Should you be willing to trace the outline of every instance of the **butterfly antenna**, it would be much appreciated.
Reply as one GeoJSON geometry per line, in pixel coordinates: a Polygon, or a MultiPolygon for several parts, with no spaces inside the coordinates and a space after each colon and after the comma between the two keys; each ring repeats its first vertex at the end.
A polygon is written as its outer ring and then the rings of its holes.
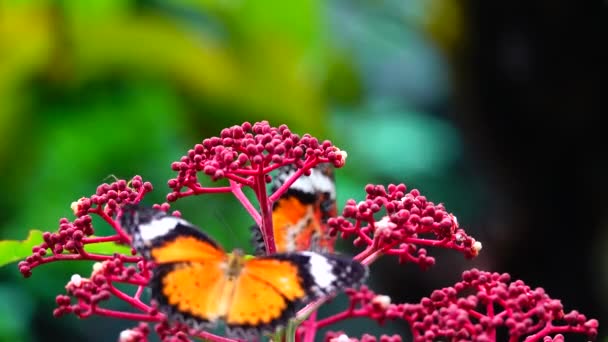
{"type": "Polygon", "coordinates": [[[119,180],[119,179],[116,175],[112,174],[107,175],[104,179],[103,177],[103,181],[108,181],[106,180],[110,179],[115,182],[119,180]]]}

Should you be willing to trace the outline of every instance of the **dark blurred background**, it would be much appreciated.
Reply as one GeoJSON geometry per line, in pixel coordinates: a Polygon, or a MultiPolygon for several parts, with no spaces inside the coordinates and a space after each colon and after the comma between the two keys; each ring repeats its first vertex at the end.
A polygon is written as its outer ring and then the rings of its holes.
{"type": "MultiPolygon", "coordinates": [[[[0,188],[0,238],[24,239],[29,229],[56,230],[59,217],[70,216],[70,202],[93,193],[98,184],[139,174],[156,186],[148,202],[163,202],[167,180],[173,176],[169,166],[195,144],[230,125],[267,119],[274,125],[288,124],[293,131],[331,140],[349,153],[347,166],[337,172],[339,202],[363,198],[365,183],[404,183],[423,192],[431,201],[444,203],[468,232],[483,242],[482,254],[471,262],[450,251],[431,251],[438,264],[428,272],[384,258],[372,270],[371,286],[398,301],[415,302],[435,289],[457,282],[463,270],[474,267],[508,273],[534,287],[541,286],[554,298],[561,299],[567,310],[576,309],[608,325],[608,256],[607,171],[602,114],[606,114],[606,79],[607,5],[605,1],[514,1],[508,2],[437,0],[336,1],[160,0],[23,1],[0,0],[0,188]]],[[[23,279],[14,264],[0,269],[0,341],[111,341],[131,323],[106,319],[51,318],[55,295],[61,293],[71,273],[89,273],[91,264],[61,263],[36,268],[31,279],[23,279]]],[[[249,244],[247,216],[228,195],[182,200],[174,206],[229,248],[249,244]]],[[[408,334],[403,325],[393,323],[379,330],[358,322],[340,326],[355,335],[368,331],[408,334]]],[[[347,243],[342,243],[342,251],[354,253],[347,243]]],[[[338,310],[340,300],[325,310],[338,310]]]]}

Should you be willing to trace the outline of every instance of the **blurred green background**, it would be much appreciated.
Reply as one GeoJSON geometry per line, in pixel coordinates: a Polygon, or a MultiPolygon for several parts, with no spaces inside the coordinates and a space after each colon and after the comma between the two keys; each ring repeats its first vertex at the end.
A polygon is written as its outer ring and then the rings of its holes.
{"type": "MultiPolygon", "coordinates": [[[[86,1],[0,0],[0,189],[0,238],[24,239],[29,229],[56,230],[59,217],[70,217],[70,202],[93,193],[98,184],[139,174],[157,189],[145,199],[148,204],[162,202],[167,191],[166,181],[174,175],[169,166],[202,138],[217,135],[222,128],[247,121],[269,120],[272,125],[286,124],[295,132],[330,140],[349,153],[347,166],[337,172],[339,206],[348,198],[362,199],[366,183],[386,184],[404,182],[411,188],[419,188],[432,201],[445,203],[469,232],[484,242],[482,256],[470,262],[450,251],[437,253],[437,267],[424,274],[412,265],[398,266],[394,260],[382,260],[372,271],[371,285],[379,292],[387,292],[397,301],[415,301],[432,290],[456,282],[462,270],[475,266],[521,276],[533,276],[536,265],[508,261],[528,230],[539,226],[526,221],[533,213],[522,212],[513,178],[525,179],[525,173],[509,173],[510,155],[494,149],[492,127],[504,127],[491,111],[483,112],[485,81],[482,64],[474,63],[491,48],[479,43],[476,29],[489,23],[475,20],[484,10],[465,1],[449,0],[326,1],[180,0],[92,0],[86,1]]],[[[75,317],[51,318],[55,300],[72,273],[88,274],[91,264],[55,263],[35,269],[31,279],[23,279],[14,264],[0,269],[0,341],[112,341],[132,323],[100,318],[78,321],[75,317]]],[[[249,246],[249,218],[230,196],[207,196],[182,200],[173,207],[206,230],[227,248],[249,246]]],[[[542,274],[530,281],[532,286],[543,286],[555,297],[562,297],[568,309],[576,308],[597,317],[602,310],[586,291],[585,285],[564,284],[542,274]]],[[[401,323],[377,329],[358,320],[339,327],[356,336],[368,331],[409,334],[401,323]]],[[[486,66],[491,71],[511,73],[501,64],[486,66]]],[[[515,63],[525,63],[525,57],[514,56],[515,63]]],[[[340,249],[352,253],[347,242],[340,249]]],[[[339,302],[324,310],[337,310],[339,302]]],[[[511,89],[499,94],[509,98],[511,89]]]]}

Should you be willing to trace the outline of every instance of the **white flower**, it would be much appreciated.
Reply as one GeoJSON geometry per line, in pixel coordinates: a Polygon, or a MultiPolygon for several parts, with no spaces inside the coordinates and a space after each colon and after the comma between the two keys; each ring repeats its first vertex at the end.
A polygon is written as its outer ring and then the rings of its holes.
{"type": "Polygon", "coordinates": [[[384,216],[383,218],[375,223],[376,229],[373,235],[382,236],[381,234],[386,234],[383,236],[390,236],[391,231],[395,229],[397,226],[395,223],[391,222],[389,217],[388,216],[384,216]]]}
{"type": "Polygon", "coordinates": [[[351,340],[346,334],[342,334],[335,338],[333,338],[332,337],[331,342],[350,342],[351,340]]]}
{"type": "Polygon", "coordinates": [[[391,299],[389,296],[385,295],[377,295],[372,299],[372,303],[378,305],[383,309],[386,310],[391,303],[391,299]]]}
{"type": "Polygon", "coordinates": [[[348,154],[346,151],[342,150],[338,150],[338,155],[339,153],[342,157],[342,158],[344,161],[345,162],[347,158],[348,154]]]}
{"type": "Polygon", "coordinates": [[[105,260],[102,264],[102,262],[95,262],[92,267],[93,271],[92,272],[92,276],[93,276],[98,273],[103,271],[104,267],[105,260]]]}
{"type": "Polygon", "coordinates": [[[135,331],[131,329],[128,329],[121,331],[118,341],[121,342],[129,342],[133,341],[137,338],[139,334],[135,331]]]}
{"type": "Polygon", "coordinates": [[[79,287],[81,287],[80,286],[85,278],[83,278],[78,274],[73,274],[70,279],[70,280],[67,285],[68,286],[73,285],[71,286],[79,287]]]}
{"type": "Polygon", "coordinates": [[[479,253],[482,248],[482,243],[479,241],[475,241],[472,246],[472,250],[477,254],[479,253]]]}

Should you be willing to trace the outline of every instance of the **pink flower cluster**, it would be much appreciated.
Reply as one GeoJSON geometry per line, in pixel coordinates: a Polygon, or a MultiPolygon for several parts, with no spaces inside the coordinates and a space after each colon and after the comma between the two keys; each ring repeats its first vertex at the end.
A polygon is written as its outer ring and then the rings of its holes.
{"type": "Polygon", "coordinates": [[[265,250],[272,254],[276,251],[271,216],[272,205],[301,175],[310,175],[310,170],[321,163],[330,163],[337,167],[343,167],[347,154],[341,151],[328,140],[321,142],[316,138],[306,134],[301,137],[291,132],[285,124],[275,128],[264,121],[253,124],[247,122],[222,130],[219,137],[209,138],[198,144],[177,162],[172,163],[171,168],[178,173],[177,177],[169,180],[168,185],[173,191],[167,195],[167,202],[173,202],[180,198],[194,195],[220,193],[233,193],[252,217],[264,236],[265,250]],[[295,166],[296,171],[281,187],[271,194],[267,193],[266,185],[271,179],[269,173],[287,165],[295,166]],[[199,172],[216,181],[224,178],[230,182],[228,186],[203,187],[199,181],[199,172]],[[250,187],[255,192],[259,206],[259,211],[240,190],[243,186],[250,187]]]}
{"type": "MultiPolygon", "coordinates": [[[[233,340],[171,322],[152,303],[142,300],[141,295],[151,278],[153,265],[131,250],[112,253],[93,252],[91,246],[104,243],[130,245],[131,240],[119,224],[122,207],[127,204],[138,204],[152,189],[152,185],[137,175],[129,181],[121,180],[99,186],[96,193],[72,203],[75,220],[60,219],[58,231],[43,233],[44,242],[32,249],[33,253],[17,265],[25,278],[30,276],[33,268],[49,262],[71,260],[88,260],[94,263],[89,277],[74,275],[66,285],[66,294],[57,295],[54,315],[74,314],[82,318],[97,315],[138,322],[135,327],[124,330],[117,339],[121,342],[144,342],[153,330],[163,341],[189,341],[192,336],[218,342],[227,342],[233,340]],[[91,215],[97,215],[115,231],[110,236],[96,236],[91,215]],[[115,298],[129,304],[131,311],[122,311],[109,308],[109,298],[115,298]]],[[[561,303],[548,297],[540,288],[532,290],[521,281],[511,282],[508,275],[472,270],[464,273],[462,281],[451,287],[437,290],[417,304],[393,304],[389,296],[377,295],[366,287],[347,290],[351,304],[342,312],[325,318],[317,318],[316,310],[327,298],[320,299],[301,309],[295,320],[302,323],[295,330],[295,340],[313,342],[318,330],[349,318],[366,317],[382,323],[388,320],[401,320],[409,325],[416,341],[440,339],[486,341],[496,341],[497,329],[504,326],[513,342],[527,336],[526,341],[560,341],[562,333],[580,333],[593,340],[597,334],[597,321],[588,319],[575,311],[564,313],[561,303]]],[[[261,231],[267,253],[272,254],[276,249],[273,236],[272,217],[273,205],[299,177],[309,175],[311,170],[321,163],[329,163],[336,167],[344,166],[347,155],[328,141],[320,142],[310,135],[298,136],[285,126],[273,127],[266,122],[246,123],[221,130],[220,136],[206,139],[189,150],[187,154],[170,166],[178,175],[169,181],[168,203],[190,196],[230,192],[248,212],[261,231]],[[286,166],[293,166],[295,171],[282,185],[269,192],[266,185],[271,181],[271,172],[286,166]],[[201,176],[224,183],[216,186],[202,185],[201,176]],[[243,187],[251,187],[257,200],[253,203],[243,192],[243,187]]],[[[462,253],[468,258],[477,256],[482,244],[469,236],[460,228],[454,215],[447,212],[443,205],[430,202],[416,190],[406,191],[406,185],[366,185],[366,199],[360,202],[348,200],[341,215],[328,220],[331,232],[345,238],[354,237],[354,245],[364,249],[353,258],[368,266],[383,255],[395,255],[401,263],[412,262],[425,269],[436,263],[425,247],[447,248],[462,253]]],[[[336,342],[363,341],[398,342],[402,337],[385,335],[378,337],[365,335],[358,339],[341,332],[328,332],[324,340],[336,342]]],[[[154,206],[164,211],[169,211],[169,203],[154,206]]]]}
{"type": "Polygon", "coordinates": [[[436,205],[421,195],[419,191],[414,189],[407,194],[405,184],[384,186],[368,184],[365,189],[367,194],[365,200],[358,203],[352,199],[347,201],[341,216],[329,219],[328,223],[332,233],[340,233],[343,239],[355,235],[354,246],[366,248],[354,258],[364,263],[368,263],[382,255],[396,255],[401,263],[412,262],[418,264],[423,270],[435,264],[435,259],[427,254],[426,249],[417,246],[438,247],[452,249],[463,253],[468,258],[477,256],[482,247],[481,243],[466,234],[464,230],[460,229],[455,216],[447,212],[442,204],[436,205]]]}
{"type": "MultiPolygon", "coordinates": [[[[26,277],[30,277],[32,268],[49,262],[61,260],[84,260],[101,261],[110,260],[112,256],[89,253],[85,247],[87,245],[108,242],[116,242],[129,244],[130,239],[112,218],[116,213],[119,206],[128,203],[138,203],[146,193],[152,191],[152,185],[148,182],[144,182],[140,176],[136,176],[128,182],[124,180],[118,180],[110,184],[103,184],[98,187],[96,193],[88,198],[84,197],[73,203],[72,208],[76,217],[73,221],[63,218],[59,222],[59,228],[57,232],[45,232],[43,236],[44,242],[32,249],[33,254],[18,264],[20,272],[26,277]],[[115,235],[100,237],[93,237],[94,231],[91,215],[97,215],[113,227],[117,231],[115,235]]],[[[131,257],[126,260],[132,262],[137,262],[139,257],[131,257]]]]}
{"type": "MultiPolygon", "coordinates": [[[[594,319],[587,319],[585,315],[573,311],[566,313],[560,301],[549,297],[542,288],[532,289],[520,280],[512,281],[508,274],[492,273],[474,269],[463,272],[461,281],[450,287],[436,290],[416,304],[399,304],[391,303],[390,297],[376,294],[366,287],[348,291],[350,306],[343,312],[326,318],[316,323],[321,327],[329,325],[341,320],[358,317],[365,317],[376,320],[381,324],[388,320],[403,320],[410,326],[414,341],[452,340],[457,341],[496,341],[501,329],[506,330],[510,341],[563,341],[565,333],[583,334],[589,339],[596,339],[598,332],[598,321],[594,319]]],[[[326,341],[339,341],[343,333],[329,332],[326,336],[326,341]]],[[[364,336],[359,341],[375,341],[368,336],[364,336]]],[[[350,338],[343,341],[357,341],[350,338]]]]}

